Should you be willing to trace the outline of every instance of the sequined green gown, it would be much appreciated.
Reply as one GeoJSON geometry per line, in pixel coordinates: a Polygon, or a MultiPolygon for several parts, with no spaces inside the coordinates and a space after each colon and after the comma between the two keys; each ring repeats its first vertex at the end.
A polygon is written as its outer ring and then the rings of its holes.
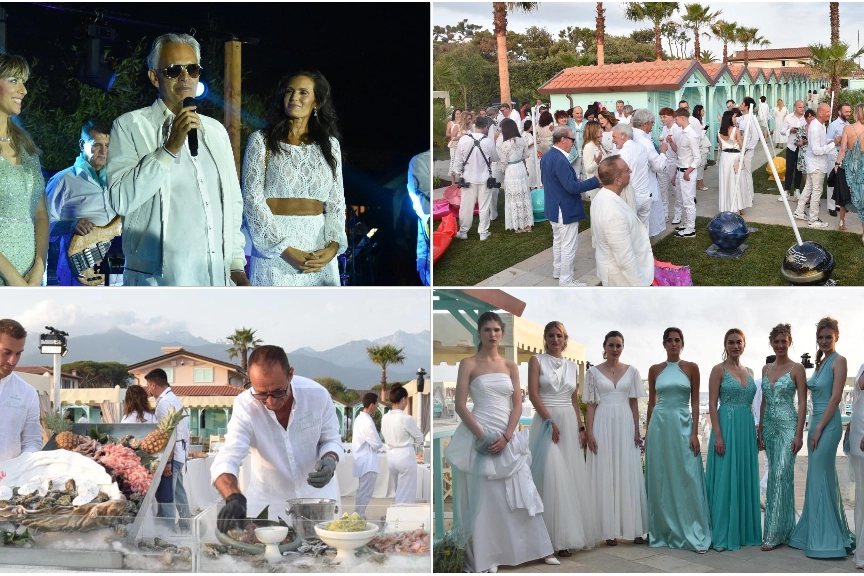
{"type": "Polygon", "coordinates": [[[797,429],[798,413],[794,406],[794,399],[797,393],[797,389],[789,371],[772,384],[766,376],[762,381],[763,396],[766,406],[763,422],[763,438],[769,463],[769,471],[763,533],[763,545],[774,546],[788,542],[796,521],[794,483],[794,468],[796,456],[790,448],[797,429]]]}
{"type": "MultiPolygon", "coordinates": [[[[29,154],[21,147],[22,165],[13,165],[0,157],[0,252],[22,276],[29,272],[35,261],[35,216],[38,203],[44,193],[45,185],[37,156],[29,154]]],[[[0,275],[0,286],[7,284],[0,275]]]]}

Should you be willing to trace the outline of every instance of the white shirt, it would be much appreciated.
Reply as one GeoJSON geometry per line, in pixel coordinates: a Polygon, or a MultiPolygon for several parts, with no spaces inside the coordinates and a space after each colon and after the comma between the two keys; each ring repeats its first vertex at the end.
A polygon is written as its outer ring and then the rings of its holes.
{"type": "Polygon", "coordinates": [[[295,375],[291,382],[294,400],[287,428],[283,428],[272,411],[252,396],[250,390],[246,390],[235,398],[232,417],[229,421],[224,445],[217,454],[211,467],[211,483],[224,473],[239,477],[242,461],[251,451],[251,476],[246,494],[249,513],[255,516],[268,504],[271,519],[284,514],[286,499],[307,497],[314,498],[331,498],[341,502],[341,497],[336,476],[324,488],[316,489],[308,484],[307,479],[318,461],[325,453],[332,452],[342,459],[343,453],[338,421],[330,394],[323,386],[307,378],[295,375]]]}
{"type": "Polygon", "coordinates": [[[78,423],[89,423],[89,420],[87,416],[85,415],[80,418],[79,417],[78,423]]]}
{"type": "MultiPolygon", "coordinates": [[[[623,112],[623,111],[620,113],[616,111],[614,111],[614,116],[619,122],[624,121],[625,121],[625,116],[623,112]]],[[[629,125],[629,122],[625,122],[628,123],[629,125]]]]}
{"type": "Polygon", "coordinates": [[[40,413],[38,395],[35,389],[14,372],[0,381],[0,463],[13,459],[26,452],[39,452],[42,447],[42,427],[40,421],[40,413]]]}
{"type": "Polygon", "coordinates": [[[394,409],[383,416],[381,427],[382,435],[389,448],[399,448],[411,446],[421,445],[424,440],[422,433],[412,416],[407,414],[402,410],[394,409]]]}
{"type": "Polygon", "coordinates": [[[656,174],[664,171],[667,166],[667,156],[664,154],[659,154],[655,148],[649,135],[639,129],[634,129],[634,142],[644,149],[651,174],[648,175],[648,182],[652,197],[656,198],[654,193],[659,191],[659,185],[657,179],[656,174]]]}
{"type": "Polygon", "coordinates": [[[458,144],[454,161],[454,172],[457,178],[461,176],[467,183],[478,184],[485,184],[491,175],[485,160],[489,160],[490,164],[499,160],[493,139],[483,134],[477,133],[470,133],[462,136],[458,144]],[[479,141],[483,154],[478,150],[471,151],[475,146],[474,141],[479,141]],[[463,171],[462,167],[467,157],[469,159],[463,171]]]}
{"type": "Polygon", "coordinates": [[[797,134],[791,133],[791,129],[794,128],[802,129],[806,124],[806,120],[803,114],[799,117],[794,114],[790,114],[785,117],[781,130],[781,135],[787,136],[787,148],[793,151],[797,150],[797,146],[794,144],[797,134]]]}
{"type": "Polygon", "coordinates": [[[758,426],[760,422],[761,410],[761,406],[763,395],[761,384],[761,378],[758,379],[754,378],[756,385],[756,393],[752,405],[752,411],[754,415],[755,424],[758,426]]]}
{"type": "MultiPolygon", "coordinates": [[[[177,426],[173,460],[183,463],[186,463],[189,442],[190,438],[189,419],[188,414],[187,417],[182,419],[177,426]]],[[[172,407],[178,412],[183,412],[185,409],[181,401],[169,386],[156,400],[155,417],[157,422],[161,421],[168,413],[172,407]]]]}
{"type": "Polygon", "coordinates": [[[759,128],[757,120],[752,114],[743,114],[738,120],[738,128],[743,137],[743,149],[749,152],[750,151],[754,150],[759,141],[759,128]]]}
{"type": "MultiPolygon", "coordinates": [[[[516,123],[518,127],[519,133],[522,134],[523,130],[522,121],[520,112],[512,108],[508,117],[516,123]]],[[[501,125],[501,121],[505,118],[500,109],[496,119],[499,127],[501,125]]]]}
{"type": "Polygon", "coordinates": [[[631,117],[623,116],[622,117],[618,119],[619,123],[624,123],[622,124],[630,125],[632,116],[631,117]]]}
{"type": "Polygon", "coordinates": [[[676,151],[666,141],[667,136],[672,135],[672,139],[676,147],[680,145],[682,130],[678,125],[673,123],[671,128],[664,125],[661,134],[661,143],[667,143],[667,151],[665,152],[668,162],[677,165],[678,155],[676,151]]]}
{"type": "Polygon", "coordinates": [[[759,118],[763,124],[766,124],[768,119],[769,113],[769,107],[767,102],[762,102],[760,101],[758,105],[758,112],[759,118]]]}
{"type": "Polygon", "coordinates": [[[696,169],[701,162],[700,140],[701,136],[693,131],[693,127],[688,125],[682,132],[680,143],[678,143],[677,160],[677,167],[682,168],[686,168],[691,167],[696,169]]]}
{"type": "Polygon", "coordinates": [[[819,171],[827,174],[827,165],[828,155],[835,151],[834,141],[826,142],[826,129],[824,125],[816,119],[810,122],[807,135],[808,145],[805,160],[806,169],[808,174],[819,171]]]}
{"type": "MultiPolygon", "coordinates": [[[[849,122],[842,120],[839,116],[834,121],[830,123],[827,129],[826,142],[833,141],[835,137],[842,136],[844,127],[849,125],[849,122]]],[[[835,144],[835,152],[839,153],[840,144],[835,144]]]]}
{"type": "MultiPolygon", "coordinates": [[[[652,190],[649,183],[649,171],[647,155],[643,147],[631,140],[627,140],[623,145],[618,154],[627,164],[631,171],[629,186],[633,188],[634,199],[643,199],[651,196],[652,190]]],[[[638,205],[642,202],[637,202],[637,207],[638,205]]]]}
{"type": "Polygon", "coordinates": [[[79,220],[85,218],[97,226],[105,226],[118,215],[110,206],[107,186],[103,187],[99,182],[94,180],[89,171],[78,166],[72,166],[54,175],[46,185],[47,205],[52,235],[70,234],[79,220]]]}
{"type": "Polygon", "coordinates": [[[121,421],[121,424],[143,424],[158,423],[155,413],[145,412],[143,414],[143,422],[138,420],[138,414],[133,412],[126,416],[125,415],[121,421]]]}
{"type": "Polygon", "coordinates": [[[592,201],[590,210],[592,221],[593,238],[596,250],[595,254],[598,277],[604,286],[650,286],[654,278],[654,259],[647,230],[631,207],[617,194],[606,188],[601,188],[592,201]]]}
{"type": "Polygon", "coordinates": [[[354,422],[352,432],[352,450],[354,458],[353,467],[353,475],[358,478],[369,472],[379,472],[377,451],[384,446],[380,438],[373,419],[370,415],[363,411],[357,414],[354,422]]]}

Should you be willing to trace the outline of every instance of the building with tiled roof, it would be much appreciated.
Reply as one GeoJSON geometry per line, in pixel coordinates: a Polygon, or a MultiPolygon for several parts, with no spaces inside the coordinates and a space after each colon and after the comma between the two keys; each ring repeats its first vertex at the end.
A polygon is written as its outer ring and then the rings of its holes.
{"type": "MultiPolygon", "coordinates": [[[[809,60],[811,56],[811,51],[807,46],[794,48],[750,49],[748,52],[748,66],[752,67],[775,68],[801,66],[800,62],[809,60]]],[[[728,63],[743,63],[745,59],[743,50],[739,50],[728,56],[728,63]]]]}

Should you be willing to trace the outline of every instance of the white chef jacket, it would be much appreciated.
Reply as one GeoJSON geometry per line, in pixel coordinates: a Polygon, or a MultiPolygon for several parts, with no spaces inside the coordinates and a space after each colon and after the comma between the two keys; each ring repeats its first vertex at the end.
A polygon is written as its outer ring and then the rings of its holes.
{"type": "MultiPolygon", "coordinates": [[[[161,422],[165,418],[172,407],[179,413],[186,411],[181,401],[169,386],[156,400],[155,415],[157,422],[161,422]]],[[[187,417],[182,419],[177,426],[173,459],[181,463],[185,463],[187,459],[187,452],[190,441],[189,418],[187,414],[187,417]]]]}
{"type": "Polygon", "coordinates": [[[307,378],[295,375],[291,382],[294,401],[287,429],[283,429],[275,414],[251,395],[251,390],[246,390],[235,398],[232,417],[229,421],[224,445],[216,455],[211,468],[211,484],[224,472],[238,477],[243,459],[251,452],[251,476],[246,493],[248,514],[254,518],[269,504],[269,518],[286,517],[287,500],[295,498],[328,498],[336,500],[341,510],[341,498],[336,474],[321,490],[310,486],[307,481],[308,474],[313,471],[318,460],[326,453],[333,452],[341,459],[343,455],[338,421],[330,394],[323,386],[307,378]]]}
{"type": "Polygon", "coordinates": [[[0,381],[0,463],[13,459],[25,452],[39,452],[42,447],[42,427],[40,423],[40,415],[38,395],[35,389],[14,372],[0,381]]]}
{"type": "Polygon", "coordinates": [[[424,439],[422,433],[411,415],[406,414],[403,410],[394,409],[383,416],[382,421],[381,429],[384,440],[389,448],[398,448],[418,445],[423,443],[424,439]]]}
{"type": "Polygon", "coordinates": [[[360,478],[364,474],[368,472],[379,472],[377,451],[381,449],[383,445],[372,417],[365,412],[360,412],[355,419],[352,432],[353,472],[354,477],[360,478]]]}

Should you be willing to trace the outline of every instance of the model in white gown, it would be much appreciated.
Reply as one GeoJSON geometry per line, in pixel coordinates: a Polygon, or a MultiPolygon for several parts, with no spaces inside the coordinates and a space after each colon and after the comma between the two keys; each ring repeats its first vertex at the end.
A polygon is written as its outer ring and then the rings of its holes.
{"type": "Polygon", "coordinates": [[[641,449],[635,443],[636,430],[630,400],[646,396],[641,377],[633,366],[629,366],[615,385],[593,365],[587,373],[583,401],[597,405],[589,431],[597,442],[597,453],[588,450],[587,462],[600,528],[600,538],[607,541],[616,539],[635,540],[644,536],[648,531],[647,498],[641,460],[641,449]]]}
{"type": "Polygon", "coordinates": [[[503,186],[505,197],[505,230],[517,230],[530,229],[534,223],[531,194],[529,190],[529,179],[524,160],[525,152],[525,141],[520,137],[514,137],[502,142],[499,139],[499,156],[505,171],[503,186]]]}
{"type": "MultiPolygon", "coordinates": [[[[864,542],[864,451],[862,451],[862,443],[864,443],[864,392],[861,388],[864,364],[859,369],[853,385],[853,411],[850,423],[849,438],[850,443],[849,464],[852,470],[855,484],[855,534],[857,543],[864,542]]],[[[864,568],[864,544],[855,548],[854,561],[858,568],[864,568]]]]}
{"type": "Polygon", "coordinates": [[[745,184],[742,175],[745,166],[738,167],[738,163],[742,161],[742,153],[726,152],[726,150],[741,150],[736,138],[737,128],[731,126],[729,140],[722,140],[718,135],[718,142],[720,146],[719,181],[719,212],[727,211],[737,213],[745,208],[745,184]],[[736,187],[736,178],[738,182],[736,187]]]}
{"type": "MultiPolygon", "coordinates": [[[[539,398],[560,431],[559,442],[551,444],[545,464],[542,484],[537,486],[544,506],[543,516],[553,547],[556,551],[591,549],[599,538],[593,494],[590,488],[590,479],[582,448],[574,398],[576,392],[578,369],[574,362],[546,354],[541,354],[534,357],[539,362],[539,398]]],[[[536,412],[530,428],[530,440],[533,445],[542,428],[544,419],[536,412]]]]}
{"type": "MultiPolygon", "coordinates": [[[[480,469],[475,471],[475,437],[464,422],[458,427],[444,453],[449,463],[458,470],[460,487],[456,504],[461,518],[467,518],[470,510],[469,496],[476,493],[482,500],[476,508],[477,512],[470,541],[466,551],[466,570],[478,572],[504,565],[513,566],[552,555],[553,549],[542,515],[543,505],[530,473],[530,456],[527,431],[515,432],[503,451],[499,454],[484,456],[480,469]],[[474,481],[482,483],[480,487],[473,486],[474,481]]],[[[469,394],[474,404],[471,414],[483,431],[498,435],[506,432],[512,411],[513,384],[509,375],[502,372],[478,375],[469,383],[469,394]]]]}

